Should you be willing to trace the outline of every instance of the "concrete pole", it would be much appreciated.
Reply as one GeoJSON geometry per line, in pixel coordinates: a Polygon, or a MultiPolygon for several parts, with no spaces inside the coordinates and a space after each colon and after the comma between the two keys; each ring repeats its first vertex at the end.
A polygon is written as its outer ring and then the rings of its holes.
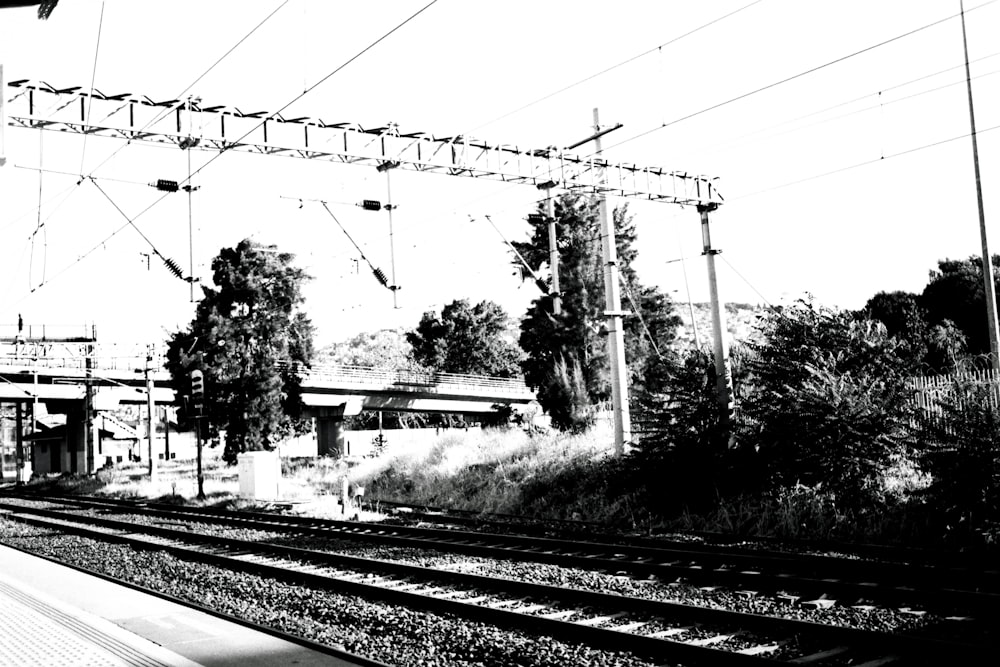
{"type": "Polygon", "coordinates": [[[561,315],[561,298],[559,276],[559,255],[557,243],[557,234],[555,216],[555,205],[550,186],[546,190],[546,215],[548,223],[549,260],[551,275],[552,305],[554,315],[561,315]]]}
{"type": "Polygon", "coordinates": [[[200,416],[195,416],[196,443],[197,449],[196,454],[197,476],[197,485],[198,489],[197,498],[201,500],[205,499],[203,471],[202,466],[202,450],[201,421],[200,416]]]}
{"type": "Polygon", "coordinates": [[[88,346],[85,360],[86,376],[84,409],[85,409],[84,421],[85,435],[84,439],[85,447],[85,474],[92,474],[94,470],[95,450],[99,435],[96,414],[94,397],[95,393],[93,375],[94,350],[93,346],[88,346]]]}
{"type": "Polygon", "coordinates": [[[153,381],[150,371],[150,364],[152,360],[151,350],[147,352],[145,371],[145,379],[147,398],[147,413],[146,418],[149,464],[149,471],[150,481],[155,483],[157,480],[157,463],[156,452],[154,451],[155,429],[153,389],[153,381]]]}
{"type": "Polygon", "coordinates": [[[23,429],[23,419],[22,415],[23,409],[21,402],[17,401],[15,405],[15,430],[16,436],[15,440],[16,444],[15,457],[15,478],[16,486],[20,486],[24,484],[23,475],[24,460],[23,429]]]}
{"type": "Polygon", "coordinates": [[[974,111],[967,43],[964,9],[964,3],[960,1],[961,17],[968,99],[974,168],[983,261],[983,278],[987,312],[990,347],[991,366],[995,373],[1000,373],[1000,330],[998,320],[993,265],[989,245],[985,218],[974,111]]]}
{"type": "MultiPolygon", "coordinates": [[[[615,455],[621,457],[624,453],[624,444],[631,440],[631,432],[627,370],[624,351],[624,333],[622,328],[623,312],[621,311],[619,273],[613,216],[608,215],[606,195],[602,192],[598,196],[598,209],[602,232],[601,237],[604,268],[608,347],[610,362],[614,424],[614,439],[615,455]]],[[[600,132],[599,116],[598,109],[594,108],[593,113],[595,132],[600,132]]],[[[595,154],[600,156],[602,149],[600,135],[594,139],[596,146],[595,154]]]]}
{"type": "Polygon", "coordinates": [[[717,208],[716,204],[698,205],[698,209],[701,218],[704,254],[707,262],[710,296],[710,304],[712,317],[715,366],[721,419],[723,427],[728,431],[730,427],[733,400],[732,381],[726,332],[725,312],[719,297],[718,283],[714,257],[722,251],[712,248],[709,223],[709,213],[717,208]]]}
{"type": "Polygon", "coordinates": [[[5,91],[4,85],[3,64],[0,62],[0,167],[4,166],[6,161],[5,152],[4,136],[6,121],[4,105],[5,91]]]}

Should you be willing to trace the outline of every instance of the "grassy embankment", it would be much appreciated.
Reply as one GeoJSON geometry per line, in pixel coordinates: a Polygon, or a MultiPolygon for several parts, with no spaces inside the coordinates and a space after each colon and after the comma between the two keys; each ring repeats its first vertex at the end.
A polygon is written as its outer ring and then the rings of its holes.
{"type": "MultiPolygon", "coordinates": [[[[381,456],[344,462],[321,458],[286,459],[279,498],[306,513],[341,517],[339,501],[344,478],[352,487],[365,486],[367,498],[499,513],[600,522],[617,529],[650,532],[661,530],[703,530],[788,537],[868,540],[889,542],[926,541],[919,514],[901,500],[889,502],[877,511],[844,513],[829,495],[802,488],[763,497],[718,499],[714,506],[695,511],[685,507],[673,507],[667,516],[655,516],[648,508],[655,503],[656,488],[635,488],[633,472],[612,457],[609,426],[600,424],[585,435],[553,433],[532,437],[519,430],[445,430],[438,438],[407,440],[406,431],[390,432],[389,443],[381,456]]],[[[171,462],[161,467],[157,483],[150,483],[145,466],[133,466],[105,470],[90,478],[60,478],[44,482],[62,491],[111,496],[152,498],[165,502],[247,508],[262,504],[240,499],[236,467],[220,462],[217,450],[209,450],[205,468],[205,501],[197,501],[193,462],[171,462]]]]}

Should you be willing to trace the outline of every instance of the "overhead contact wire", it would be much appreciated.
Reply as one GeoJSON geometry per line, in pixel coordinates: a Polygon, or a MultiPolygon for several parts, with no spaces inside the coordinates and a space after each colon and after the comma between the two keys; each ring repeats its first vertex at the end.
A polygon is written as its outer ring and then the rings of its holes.
{"type": "MultiPolygon", "coordinates": [[[[658,131],[750,97],[804,77],[863,54],[893,43],[949,21],[960,16],[960,14],[953,14],[861,49],[755,89],[704,108],[647,130],[604,148],[605,151],[618,147],[658,131]]],[[[987,0],[987,1],[967,11],[966,13],[994,4],[998,0],[987,0]]]]}
{"type": "Polygon", "coordinates": [[[657,51],[662,52],[662,48],[673,44],[681,40],[735,15],[757,4],[764,0],[754,0],[754,1],[718,18],[712,20],[657,46],[568,85],[522,106],[475,127],[469,131],[474,131],[499,121],[576,87],[657,51]]]}
{"type": "Polygon", "coordinates": [[[90,126],[91,112],[94,88],[103,24],[103,18],[105,6],[105,2],[102,2],[94,57],[93,62],[91,82],[90,88],[91,94],[88,98],[88,102],[84,130],[83,146],[81,151],[80,174],[84,172],[85,157],[88,138],[89,134],[88,129],[90,126]]]}

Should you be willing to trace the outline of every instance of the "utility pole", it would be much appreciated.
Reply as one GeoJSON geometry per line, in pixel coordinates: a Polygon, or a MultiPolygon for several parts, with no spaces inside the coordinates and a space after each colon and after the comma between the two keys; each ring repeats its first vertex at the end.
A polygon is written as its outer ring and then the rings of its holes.
{"type": "Polygon", "coordinates": [[[145,379],[147,398],[147,416],[146,420],[148,447],[150,481],[155,483],[157,480],[157,473],[156,452],[154,451],[155,429],[153,387],[153,380],[151,375],[152,347],[148,345],[147,350],[145,369],[145,379]]]}
{"type": "Polygon", "coordinates": [[[388,213],[388,217],[390,248],[390,269],[392,284],[391,290],[393,295],[393,305],[394,309],[399,309],[397,297],[398,285],[396,278],[394,247],[393,208],[391,190],[391,178],[390,176],[391,168],[385,169],[387,190],[387,201],[385,208],[388,213]]]}
{"type": "Polygon", "coordinates": [[[732,382],[726,333],[725,313],[719,298],[718,283],[714,256],[722,251],[712,248],[709,223],[709,213],[717,208],[716,204],[698,205],[702,226],[703,248],[708,270],[711,314],[712,315],[715,366],[721,421],[724,430],[729,431],[733,401],[732,382]]]}
{"type": "MultiPolygon", "coordinates": [[[[0,167],[4,166],[6,161],[4,139],[4,128],[6,124],[6,120],[4,106],[4,100],[5,94],[0,94],[0,167]]],[[[0,91],[4,91],[3,64],[0,62],[0,91]]]]}
{"type": "Polygon", "coordinates": [[[88,345],[85,361],[86,376],[85,387],[84,415],[85,433],[85,473],[89,475],[94,472],[94,465],[95,449],[98,445],[99,434],[97,422],[95,418],[96,414],[94,398],[95,394],[93,374],[94,358],[94,345],[88,345]]]}
{"type": "Polygon", "coordinates": [[[557,243],[557,233],[555,215],[555,204],[552,194],[553,181],[549,181],[540,186],[546,191],[546,214],[548,226],[549,261],[551,276],[552,310],[554,315],[560,315],[562,311],[561,306],[561,297],[559,277],[559,253],[557,243]]]}
{"type": "Polygon", "coordinates": [[[15,441],[16,445],[15,458],[15,480],[16,486],[21,486],[25,483],[23,479],[24,473],[23,468],[24,464],[23,423],[23,419],[22,415],[23,411],[22,403],[19,401],[15,403],[15,429],[16,436],[15,441]]]}
{"type": "Polygon", "coordinates": [[[998,322],[993,265],[989,245],[985,218],[974,111],[965,22],[964,2],[960,0],[960,7],[965,68],[966,73],[971,135],[975,178],[982,252],[984,289],[986,301],[990,347],[991,366],[995,373],[1000,373],[1000,328],[998,322]]]}
{"type": "MultiPolygon", "coordinates": [[[[624,444],[631,439],[631,431],[629,401],[624,349],[624,333],[621,326],[625,312],[621,311],[619,273],[613,216],[608,215],[606,194],[601,192],[597,195],[600,222],[602,231],[601,236],[604,268],[608,347],[610,362],[614,424],[614,437],[615,455],[621,457],[624,453],[624,444]]],[[[595,107],[593,114],[596,147],[595,154],[600,157],[602,151],[601,138],[603,134],[599,121],[599,112],[595,107]]]]}

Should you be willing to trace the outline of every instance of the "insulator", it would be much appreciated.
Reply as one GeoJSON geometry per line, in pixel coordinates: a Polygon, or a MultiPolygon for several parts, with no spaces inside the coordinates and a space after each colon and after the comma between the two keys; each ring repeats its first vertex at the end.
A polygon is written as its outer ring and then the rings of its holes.
{"type": "Polygon", "coordinates": [[[177,181],[168,180],[162,179],[158,179],[155,184],[155,188],[158,190],[168,192],[175,192],[179,190],[179,185],[177,181]]]}
{"type": "Polygon", "coordinates": [[[177,277],[183,279],[183,273],[176,261],[168,257],[160,256],[168,270],[177,277]]]}
{"type": "Polygon", "coordinates": [[[537,213],[532,213],[528,215],[528,222],[533,224],[537,224],[545,221],[545,217],[541,214],[537,213]]]}
{"type": "Polygon", "coordinates": [[[376,200],[368,199],[364,199],[362,202],[362,209],[372,211],[377,211],[381,210],[382,206],[380,201],[376,200]]]}
{"type": "Polygon", "coordinates": [[[383,271],[379,268],[373,268],[373,274],[382,286],[388,287],[388,280],[386,276],[383,271]]]}

